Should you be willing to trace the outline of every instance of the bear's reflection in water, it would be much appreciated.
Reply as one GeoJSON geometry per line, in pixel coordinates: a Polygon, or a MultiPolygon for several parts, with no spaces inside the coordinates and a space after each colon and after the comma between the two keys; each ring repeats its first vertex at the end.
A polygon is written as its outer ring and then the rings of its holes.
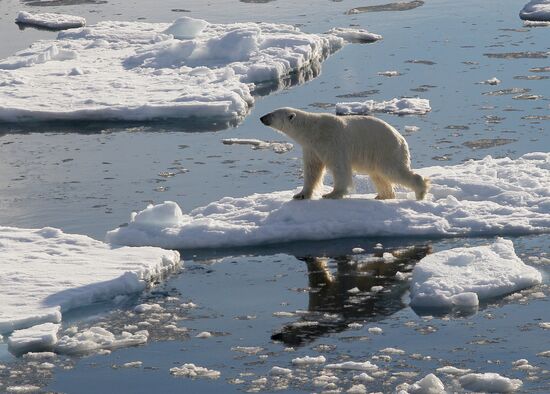
{"type": "Polygon", "coordinates": [[[370,255],[339,256],[331,259],[323,257],[309,257],[298,258],[307,264],[309,283],[309,303],[307,313],[303,313],[298,321],[286,325],[271,337],[274,341],[280,341],[291,346],[299,346],[327,334],[345,331],[351,323],[362,323],[380,320],[406,307],[402,297],[408,289],[408,282],[402,274],[412,271],[415,263],[431,252],[431,245],[419,245],[384,253],[380,252],[370,255]],[[330,270],[335,265],[335,272],[330,270]]]}

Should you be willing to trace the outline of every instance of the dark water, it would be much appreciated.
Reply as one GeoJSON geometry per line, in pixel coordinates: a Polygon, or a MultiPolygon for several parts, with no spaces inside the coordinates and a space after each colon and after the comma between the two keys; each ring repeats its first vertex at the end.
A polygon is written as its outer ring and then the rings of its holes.
{"type": "MultiPolygon", "coordinates": [[[[55,38],[55,33],[30,29],[20,30],[12,22],[18,10],[73,13],[87,17],[89,24],[106,19],[169,21],[184,14],[213,22],[268,21],[296,24],[308,32],[322,32],[336,26],[357,25],[384,36],[383,41],[368,45],[349,45],[323,62],[320,76],[306,83],[259,98],[249,116],[239,126],[213,131],[173,124],[59,125],[0,126],[0,224],[22,227],[52,226],[102,239],[106,231],[127,221],[131,211],[141,209],[149,202],[176,201],[186,211],[223,197],[294,188],[300,183],[300,148],[281,155],[267,150],[253,150],[246,146],[221,144],[222,138],[284,139],[259,123],[258,117],[280,106],[292,106],[313,111],[332,111],[334,103],[364,97],[380,100],[403,96],[417,96],[431,100],[432,112],[421,117],[380,116],[403,131],[406,125],[421,127],[417,132],[405,133],[411,149],[414,167],[454,164],[488,155],[517,157],[526,152],[548,151],[549,79],[549,28],[523,28],[517,14],[523,3],[511,1],[430,1],[409,11],[345,14],[349,9],[372,5],[369,1],[313,2],[166,1],[48,2],[41,8],[34,3],[9,0],[0,4],[0,57],[4,57],[42,38],[55,38]],[[477,84],[494,76],[503,82],[497,86],[477,84]],[[397,69],[403,75],[389,78],[376,73],[397,69]],[[166,172],[177,172],[173,177],[162,176],[166,172]]],[[[322,391],[311,384],[322,368],[315,366],[297,370],[287,383],[268,378],[267,385],[251,382],[267,375],[273,365],[291,368],[291,358],[324,354],[329,362],[368,360],[386,346],[406,350],[406,355],[391,355],[391,360],[371,360],[388,372],[367,385],[367,391],[391,392],[401,381],[413,382],[445,364],[522,379],[524,392],[549,392],[548,359],[535,354],[550,349],[548,334],[537,323],[550,320],[547,298],[526,297],[522,302],[495,300],[469,316],[421,317],[407,306],[406,283],[394,279],[392,270],[373,279],[349,268],[351,248],[361,246],[370,254],[378,241],[387,249],[430,245],[435,251],[468,244],[475,245],[492,241],[479,238],[444,240],[418,239],[360,239],[294,244],[249,249],[182,252],[185,268],[155,290],[132,300],[119,311],[107,314],[112,305],[100,305],[67,314],[67,325],[87,326],[102,323],[107,327],[122,328],[129,318],[124,311],[143,301],[161,302],[189,333],[175,337],[168,335],[162,321],[150,328],[152,339],[146,346],[119,350],[107,356],[92,356],[81,359],[58,357],[53,372],[37,371],[37,367],[10,355],[4,345],[0,345],[0,362],[8,366],[0,371],[0,383],[32,382],[51,391],[73,393],[118,392],[130,393],[169,392],[226,392],[285,388],[289,391],[322,391]],[[218,380],[170,377],[169,368],[188,362],[222,372],[218,380]],[[382,284],[388,292],[357,301],[346,291],[355,287],[363,289],[382,284]],[[512,368],[511,362],[524,357],[539,369],[530,375],[512,368]],[[198,309],[178,310],[165,296],[196,302],[198,309]],[[264,349],[251,356],[230,349],[236,346],[258,346],[264,349]],[[112,368],[129,361],[143,361],[140,368],[112,368]],[[273,312],[310,311],[290,317],[276,317],[273,312]],[[320,322],[297,330],[289,324],[304,321],[320,322]],[[202,340],[194,336],[204,330],[215,333],[214,337],[202,340]],[[367,332],[374,325],[383,329],[381,336],[367,332]],[[20,376],[8,378],[8,371],[22,371],[20,376]],[[347,327],[349,323],[364,324],[359,330],[347,327]],[[335,280],[329,284],[325,267],[335,280]],[[418,375],[402,376],[398,372],[414,372],[418,375]],[[322,267],[318,257],[329,258],[322,267]]],[[[548,265],[540,261],[550,246],[547,236],[514,237],[517,254],[543,271],[545,284],[533,291],[548,294],[548,265]]],[[[339,387],[345,390],[351,386],[352,372],[337,372],[339,387]]],[[[459,390],[452,378],[439,374],[449,391],[459,390]]]]}

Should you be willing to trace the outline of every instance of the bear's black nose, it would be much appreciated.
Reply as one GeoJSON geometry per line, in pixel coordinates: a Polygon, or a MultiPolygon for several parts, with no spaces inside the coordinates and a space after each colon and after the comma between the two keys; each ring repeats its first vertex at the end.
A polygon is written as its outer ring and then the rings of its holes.
{"type": "Polygon", "coordinates": [[[270,122],[270,118],[269,114],[262,116],[260,119],[261,122],[265,125],[269,126],[270,122]]]}

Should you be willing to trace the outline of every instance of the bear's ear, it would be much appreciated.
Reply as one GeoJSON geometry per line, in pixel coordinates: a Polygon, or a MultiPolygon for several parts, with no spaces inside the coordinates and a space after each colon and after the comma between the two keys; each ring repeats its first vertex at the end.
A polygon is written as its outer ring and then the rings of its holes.
{"type": "Polygon", "coordinates": [[[288,116],[288,120],[291,121],[296,117],[296,113],[290,113],[288,116]]]}

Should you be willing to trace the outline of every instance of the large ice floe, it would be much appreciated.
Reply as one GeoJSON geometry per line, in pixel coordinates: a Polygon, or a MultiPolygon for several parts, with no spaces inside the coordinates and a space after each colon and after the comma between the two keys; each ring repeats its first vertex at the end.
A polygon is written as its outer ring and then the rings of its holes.
{"type": "Polygon", "coordinates": [[[147,245],[176,249],[230,247],[245,246],[304,240],[319,240],[358,236],[449,236],[514,235],[550,232],[550,153],[529,153],[517,159],[506,158],[496,159],[489,156],[481,160],[471,160],[459,165],[445,167],[437,166],[417,170],[423,175],[431,177],[432,187],[425,201],[416,201],[412,192],[398,192],[395,200],[374,200],[374,189],[367,177],[356,177],[356,184],[363,191],[340,200],[317,199],[300,201],[292,200],[295,190],[281,191],[265,194],[255,194],[245,197],[226,197],[184,214],[178,204],[173,202],[151,205],[141,212],[133,213],[127,226],[107,232],[107,242],[132,246],[147,245]]]}
{"type": "Polygon", "coordinates": [[[550,21],[550,0],[532,0],[526,4],[520,12],[520,18],[524,20],[533,21],[550,21]]]}
{"type": "Polygon", "coordinates": [[[86,25],[86,20],[82,17],[64,14],[52,13],[44,13],[34,14],[20,10],[16,18],[16,24],[24,25],[55,30],[59,30],[82,27],[86,25]]]}
{"type": "Polygon", "coordinates": [[[9,227],[0,227],[0,303],[0,334],[43,324],[38,327],[13,333],[9,340],[16,349],[24,348],[27,344],[39,342],[52,346],[51,332],[57,331],[56,324],[47,324],[60,322],[65,311],[99,301],[109,300],[118,295],[141,291],[152,281],[179,267],[180,261],[179,252],[147,247],[142,248],[112,247],[104,243],[82,235],[69,235],[56,228],[24,229],[9,227]]]}
{"type": "Polygon", "coordinates": [[[252,92],[274,89],[311,78],[319,74],[320,62],[346,42],[335,34],[307,34],[290,25],[265,23],[212,24],[202,20],[182,16],[173,23],[118,22],[107,21],[79,29],[60,32],[55,40],[38,41],[26,49],[0,62],[0,121],[9,122],[40,120],[123,120],[135,121],[176,118],[209,119],[231,122],[242,119],[254,101],[252,92]]]}
{"type": "Polygon", "coordinates": [[[423,308],[474,308],[478,306],[480,300],[490,299],[520,290],[541,283],[541,273],[534,268],[523,263],[515,253],[512,241],[499,238],[493,244],[484,246],[457,248],[443,251],[426,256],[414,267],[410,288],[411,294],[411,306],[423,308]]]}
{"type": "Polygon", "coordinates": [[[376,112],[385,112],[400,115],[423,115],[431,111],[430,103],[428,99],[414,98],[402,98],[400,99],[394,98],[387,101],[377,102],[373,100],[367,100],[363,102],[342,102],[336,104],[336,113],[339,115],[367,115],[376,112]]]}

